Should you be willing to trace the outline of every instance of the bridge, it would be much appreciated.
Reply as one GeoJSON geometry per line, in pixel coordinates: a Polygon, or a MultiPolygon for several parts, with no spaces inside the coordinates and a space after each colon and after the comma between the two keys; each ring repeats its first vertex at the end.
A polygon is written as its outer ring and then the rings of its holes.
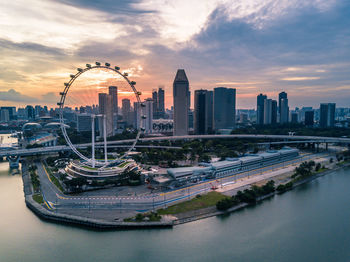
{"type": "MultiPolygon", "coordinates": [[[[237,138],[270,140],[270,142],[260,143],[268,145],[277,144],[287,144],[308,143],[312,143],[317,145],[321,143],[340,143],[350,145],[350,138],[307,136],[276,135],[244,134],[232,134],[228,135],[197,135],[175,136],[166,136],[154,137],[140,138],[137,142],[151,142],[168,140],[167,141],[202,139],[233,139],[237,138]],[[281,141],[271,141],[273,140],[283,140],[281,141]]],[[[57,152],[71,151],[70,147],[65,145],[61,145],[57,146],[45,147],[26,149],[8,149],[0,151],[0,157],[5,157],[15,159],[21,156],[29,156],[45,154],[57,152]]],[[[132,143],[135,139],[126,139],[128,140],[107,141],[108,147],[126,147],[129,145],[122,145],[125,144],[132,143]]],[[[173,149],[179,149],[182,147],[149,145],[136,145],[137,148],[173,149]]],[[[92,145],[90,143],[76,145],[77,148],[86,148],[92,145]]],[[[96,142],[95,146],[102,146],[104,142],[96,142]]]]}

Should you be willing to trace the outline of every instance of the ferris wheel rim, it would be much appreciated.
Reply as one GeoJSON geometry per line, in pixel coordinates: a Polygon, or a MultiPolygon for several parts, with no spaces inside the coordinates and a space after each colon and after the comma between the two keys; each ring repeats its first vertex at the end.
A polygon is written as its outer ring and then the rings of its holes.
{"type": "MultiPolygon", "coordinates": [[[[78,150],[71,141],[68,135],[64,122],[63,113],[66,97],[70,88],[76,79],[84,73],[91,70],[96,69],[105,69],[113,71],[120,75],[126,81],[133,91],[135,96],[138,103],[141,104],[140,94],[135,87],[135,82],[128,79],[128,74],[124,72],[124,73],[120,72],[120,68],[116,66],[115,68],[111,67],[107,62],[106,65],[100,65],[97,61],[95,66],[88,65],[84,68],[78,68],[78,72],[73,75],[72,73],[71,78],[68,82],[64,84],[65,87],[63,92],[60,92],[60,102],[58,103],[59,107],[59,118],[60,122],[61,130],[66,142],[73,152],[81,158],[91,164],[100,165],[102,169],[119,161],[125,158],[135,147],[140,137],[142,130],[141,126],[137,131],[136,137],[133,141],[128,150],[121,156],[111,161],[105,162],[99,161],[95,159],[89,158],[82,154],[78,150]]],[[[142,123],[141,119],[137,119],[141,124],[142,123]]],[[[142,119],[142,114],[140,114],[140,115],[142,119]]]]}

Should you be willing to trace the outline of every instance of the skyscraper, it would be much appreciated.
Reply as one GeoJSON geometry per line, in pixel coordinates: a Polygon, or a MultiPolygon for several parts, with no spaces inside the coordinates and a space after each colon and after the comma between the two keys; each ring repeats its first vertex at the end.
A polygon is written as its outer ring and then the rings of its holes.
{"type": "Polygon", "coordinates": [[[206,132],[206,117],[207,97],[206,99],[207,94],[207,90],[196,90],[194,94],[194,130],[195,134],[205,134],[206,132]]]}
{"type": "Polygon", "coordinates": [[[223,87],[214,88],[214,93],[213,97],[214,103],[213,109],[214,123],[214,130],[225,129],[235,129],[236,107],[236,89],[229,88],[223,87]]]}
{"type": "Polygon", "coordinates": [[[100,93],[98,94],[99,102],[99,114],[101,114],[105,115],[107,110],[107,94],[105,93],[100,93]]]}
{"type": "Polygon", "coordinates": [[[84,132],[91,131],[91,124],[92,120],[91,115],[86,113],[81,113],[83,114],[77,114],[77,131],[80,132],[84,132]]]}
{"type": "Polygon", "coordinates": [[[284,92],[279,93],[278,108],[278,112],[281,113],[281,99],[287,99],[287,93],[283,91],[284,92]]]}
{"type": "Polygon", "coordinates": [[[194,94],[194,130],[195,134],[205,134],[212,131],[213,127],[213,91],[203,90],[196,90],[194,94]]]}
{"type": "Polygon", "coordinates": [[[267,98],[267,96],[262,94],[259,94],[257,97],[257,124],[259,125],[263,125],[264,123],[264,100],[268,99],[267,98]]]}
{"type": "Polygon", "coordinates": [[[109,86],[109,96],[113,97],[112,98],[112,104],[113,122],[113,128],[116,129],[117,129],[118,113],[118,90],[116,86],[109,86]]]}
{"type": "Polygon", "coordinates": [[[210,133],[212,132],[214,128],[213,127],[213,108],[214,104],[213,97],[213,91],[207,91],[206,98],[206,125],[205,130],[210,133]]]}
{"type": "Polygon", "coordinates": [[[314,111],[305,111],[305,122],[304,122],[306,126],[313,126],[314,124],[314,111]]]}
{"type": "Polygon", "coordinates": [[[128,124],[130,124],[130,120],[129,118],[130,114],[129,114],[131,110],[131,104],[129,99],[126,98],[122,100],[122,113],[123,121],[124,121],[128,124]]]}
{"type": "Polygon", "coordinates": [[[174,135],[178,136],[183,135],[188,135],[188,124],[189,102],[189,82],[186,75],[184,69],[178,69],[173,84],[173,90],[174,112],[174,135]]]}
{"type": "Polygon", "coordinates": [[[3,122],[9,122],[10,120],[10,115],[9,110],[5,109],[1,109],[0,121],[3,122]]]}
{"type": "Polygon", "coordinates": [[[141,128],[141,106],[139,102],[134,102],[134,115],[133,119],[134,121],[134,125],[133,123],[134,128],[139,129],[141,128]]]}
{"type": "Polygon", "coordinates": [[[334,103],[324,103],[320,104],[320,124],[319,122],[320,127],[324,128],[329,127],[334,127],[335,115],[335,110],[336,104],[334,103]]]}
{"type": "Polygon", "coordinates": [[[294,112],[292,112],[291,115],[291,123],[296,124],[298,123],[298,113],[294,112]]]}
{"type": "Polygon", "coordinates": [[[9,120],[14,120],[16,117],[16,107],[6,106],[5,107],[1,107],[0,110],[8,110],[9,116],[9,120]]]}
{"type": "Polygon", "coordinates": [[[164,97],[165,95],[163,87],[159,87],[158,92],[158,107],[159,115],[162,119],[164,117],[165,109],[164,97]]]}
{"type": "Polygon", "coordinates": [[[33,120],[35,117],[35,111],[33,106],[29,105],[27,105],[25,109],[26,113],[26,118],[29,120],[33,120]]]}
{"type": "Polygon", "coordinates": [[[114,131],[113,110],[113,96],[109,95],[108,95],[105,93],[100,93],[98,94],[99,102],[99,114],[103,115],[106,119],[106,132],[107,136],[111,136],[115,134],[114,131]]]}
{"type": "Polygon", "coordinates": [[[271,124],[272,116],[272,99],[265,99],[264,102],[264,120],[263,124],[266,125],[271,124]]]}
{"type": "Polygon", "coordinates": [[[154,118],[158,118],[158,95],[157,90],[153,90],[152,92],[153,106],[152,105],[153,109],[153,116],[154,118]]]}
{"type": "Polygon", "coordinates": [[[279,104],[280,122],[281,124],[288,123],[289,119],[289,110],[287,94],[288,93],[282,92],[280,93],[279,94],[279,104]]]}
{"type": "Polygon", "coordinates": [[[150,98],[149,98],[144,101],[145,107],[142,108],[142,114],[147,117],[142,121],[144,122],[142,126],[145,128],[145,133],[152,133],[153,127],[153,100],[150,98]]]}
{"type": "Polygon", "coordinates": [[[271,124],[273,124],[273,125],[277,123],[277,102],[276,100],[272,100],[271,113],[271,124]]]}

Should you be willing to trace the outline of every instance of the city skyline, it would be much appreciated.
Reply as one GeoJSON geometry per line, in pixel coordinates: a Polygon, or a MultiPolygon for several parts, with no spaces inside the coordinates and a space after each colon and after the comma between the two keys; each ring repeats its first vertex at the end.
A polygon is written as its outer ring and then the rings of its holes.
{"type": "Polygon", "coordinates": [[[257,2],[233,1],[214,1],[204,4],[198,4],[195,0],[189,3],[180,1],[174,6],[166,2],[156,1],[152,4],[141,1],[114,3],[107,1],[88,1],[60,2],[33,0],[31,5],[27,2],[11,3],[1,6],[4,24],[0,26],[0,49],[3,55],[0,80],[0,102],[2,106],[32,104],[56,103],[63,84],[76,69],[88,62],[100,61],[118,65],[129,74],[131,79],[135,80],[144,94],[143,99],[151,97],[152,91],[160,85],[165,87],[165,105],[168,109],[172,103],[172,88],[173,72],[179,68],[184,68],[191,81],[190,92],[200,89],[212,90],[216,87],[223,86],[237,89],[237,108],[255,108],[256,94],[263,93],[275,99],[276,94],[283,90],[289,94],[289,107],[304,105],[316,107],[321,102],[333,102],[342,107],[348,106],[350,56],[349,51],[350,19],[347,15],[349,3],[338,1],[320,1],[309,3],[296,0],[274,5],[272,1],[257,2]],[[192,11],[194,6],[200,6],[194,18],[192,11]]]}

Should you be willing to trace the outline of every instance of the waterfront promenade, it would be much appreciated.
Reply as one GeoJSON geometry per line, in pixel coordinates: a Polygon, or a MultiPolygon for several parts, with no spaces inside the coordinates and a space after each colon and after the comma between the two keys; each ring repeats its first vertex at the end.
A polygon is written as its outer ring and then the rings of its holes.
{"type": "Polygon", "coordinates": [[[312,159],[316,161],[327,161],[328,153],[320,154],[305,154],[298,158],[285,162],[255,170],[244,172],[217,180],[213,180],[166,192],[156,193],[147,193],[136,196],[122,195],[117,196],[113,195],[99,195],[99,191],[93,192],[89,192],[93,195],[78,195],[74,196],[62,194],[56,186],[52,182],[41,162],[36,162],[38,172],[42,185],[42,192],[45,200],[48,201],[49,205],[45,205],[50,213],[70,215],[93,219],[97,219],[110,222],[121,221],[125,218],[133,216],[139,212],[151,211],[166,207],[175,203],[188,200],[198,195],[211,191],[214,182],[217,186],[217,191],[228,195],[234,194],[237,190],[241,190],[248,187],[252,184],[279,176],[292,171],[300,162],[312,159]]]}

